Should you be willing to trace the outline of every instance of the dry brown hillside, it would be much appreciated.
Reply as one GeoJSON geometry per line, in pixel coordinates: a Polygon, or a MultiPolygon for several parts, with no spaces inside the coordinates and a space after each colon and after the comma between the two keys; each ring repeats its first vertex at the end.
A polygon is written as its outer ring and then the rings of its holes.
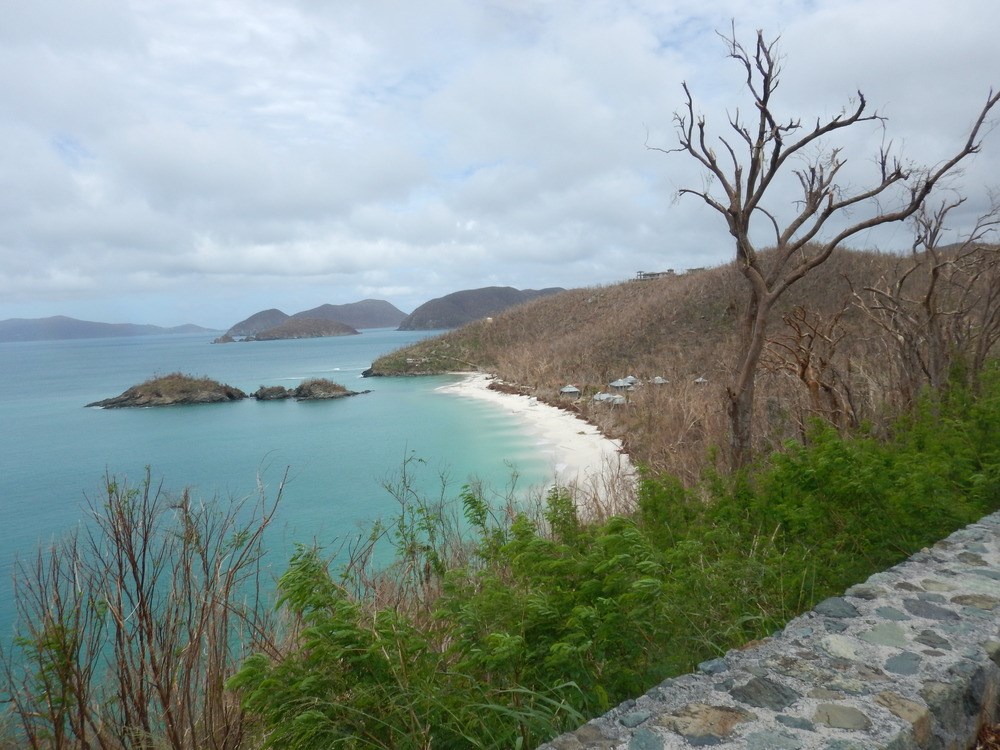
{"type": "MultiPolygon", "coordinates": [[[[494,373],[506,383],[579,412],[613,436],[622,437],[631,456],[655,469],[667,469],[689,480],[695,476],[717,447],[725,445],[724,390],[735,364],[735,313],[745,302],[743,279],[731,265],[650,280],[633,280],[607,286],[572,290],[534,301],[383,357],[373,364],[375,374],[414,374],[478,369],[494,373]],[[593,401],[594,393],[610,391],[609,382],[632,374],[639,380],[624,406],[593,401]],[[560,396],[559,389],[571,383],[583,392],[579,399],[560,396]],[[670,382],[658,385],[650,382],[658,376],[670,382]]],[[[822,416],[845,428],[866,420],[879,425],[912,395],[899,391],[892,342],[884,326],[858,302],[870,299],[865,287],[897,278],[908,259],[870,252],[843,251],[790,289],[769,329],[770,344],[757,390],[758,449],[801,436],[809,416],[822,416]]],[[[913,284],[928,275],[911,274],[913,284]]]]}

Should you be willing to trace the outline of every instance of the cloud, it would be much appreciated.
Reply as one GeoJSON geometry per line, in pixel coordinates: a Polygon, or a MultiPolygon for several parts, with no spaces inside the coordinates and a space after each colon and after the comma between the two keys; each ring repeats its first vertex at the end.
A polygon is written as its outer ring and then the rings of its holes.
{"type": "MultiPolygon", "coordinates": [[[[200,308],[220,326],[259,309],[307,298],[312,305],[381,295],[405,309],[455,290],[497,283],[528,287],[599,284],[629,277],[637,270],[708,265],[731,257],[730,239],[720,218],[695,199],[675,199],[679,187],[701,185],[702,175],[684,156],[647,150],[675,144],[672,114],[683,102],[680,81],[687,81],[714,133],[725,127],[727,114],[746,106],[739,67],[726,58],[717,30],[735,29],[749,43],[757,27],[780,37],[784,68],[778,103],[790,118],[834,115],[860,89],[888,120],[886,132],[908,157],[930,164],[956,149],[995,76],[991,35],[1000,13],[989,0],[955,0],[948,4],[894,0],[767,0],[748,12],[738,0],[717,3],[595,0],[528,5],[507,0],[473,4],[452,0],[406,5],[380,0],[317,4],[306,0],[85,0],[68,4],[0,0],[0,316],[127,312],[140,322],[178,323],[177,313],[196,320],[200,308]]],[[[969,197],[962,220],[972,218],[1000,166],[1000,143],[994,133],[961,178],[969,197]]],[[[874,126],[844,136],[853,181],[862,185],[884,133],[874,126]]],[[[905,246],[905,228],[863,242],[905,246]]],[[[794,194],[779,185],[775,211],[789,206],[794,194]]]]}

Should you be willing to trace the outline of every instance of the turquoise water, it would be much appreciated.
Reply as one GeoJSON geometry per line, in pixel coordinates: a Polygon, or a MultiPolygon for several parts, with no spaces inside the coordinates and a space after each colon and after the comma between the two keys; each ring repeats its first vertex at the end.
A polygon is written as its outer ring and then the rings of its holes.
{"type": "Polygon", "coordinates": [[[471,476],[502,489],[516,466],[522,488],[545,481],[547,465],[537,457],[517,420],[492,404],[436,392],[453,377],[361,379],[360,374],[377,356],[424,337],[427,333],[374,330],[352,337],[211,345],[209,335],[161,336],[73,341],[0,343],[0,634],[9,632],[12,612],[10,583],[15,557],[29,554],[81,521],[84,495],[99,497],[105,471],[139,481],[147,465],[169,492],[189,488],[201,499],[240,497],[256,492],[258,476],[272,495],[287,470],[289,477],[269,545],[282,560],[296,541],[334,544],[377,516],[391,514],[396,503],[380,484],[397,476],[406,455],[420,458],[418,482],[437,493],[441,473],[449,476],[455,493],[471,476]],[[308,377],[328,377],[353,390],[371,389],[371,393],[352,398],[317,402],[257,402],[253,399],[229,404],[110,410],[83,407],[87,403],[112,396],[149,377],[176,371],[208,376],[250,392],[262,385],[293,385],[308,377]]]}

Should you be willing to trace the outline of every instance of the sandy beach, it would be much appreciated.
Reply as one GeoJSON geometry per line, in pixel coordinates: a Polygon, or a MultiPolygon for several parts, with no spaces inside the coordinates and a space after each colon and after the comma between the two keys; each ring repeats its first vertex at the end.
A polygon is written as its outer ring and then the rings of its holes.
{"type": "Polygon", "coordinates": [[[582,515],[602,517],[626,510],[633,502],[636,473],[628,456],[621,452],[621,442],[605,436],[593,425],[569,412],[541,402],[533,397],[508,394],[488,389],[492,378],[485,374],[472,374],[458,382],[440,387],[438,391],[459,396],[489,401],[496,404],[522,420],[530,434],[536,437],[539,452],[549,461],[553,485],[568,488],[573,492],[582,515]]]}

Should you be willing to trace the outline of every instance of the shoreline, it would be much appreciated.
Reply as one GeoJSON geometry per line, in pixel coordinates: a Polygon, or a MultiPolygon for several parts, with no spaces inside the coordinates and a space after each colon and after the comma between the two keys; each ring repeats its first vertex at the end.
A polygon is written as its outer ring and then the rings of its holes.
{"type": "Polygon", "coordinates": [[[545,488],[560,487],[570,490],[582,518],[602,518],[628,511],[633,505],[637,473],[628,455],[623,452],[621,442],[607,437],[594,425],[566,410],[538,401],[535,397],[498,392],[489,388],[493,376],[479,373],[459,373],[464,377],[461,381],[436,388],[438,392],[490,402],[504,409],[521,421],[530,435],[536,438],[537,450],[548,461],[550,478],[545,488]]]}

